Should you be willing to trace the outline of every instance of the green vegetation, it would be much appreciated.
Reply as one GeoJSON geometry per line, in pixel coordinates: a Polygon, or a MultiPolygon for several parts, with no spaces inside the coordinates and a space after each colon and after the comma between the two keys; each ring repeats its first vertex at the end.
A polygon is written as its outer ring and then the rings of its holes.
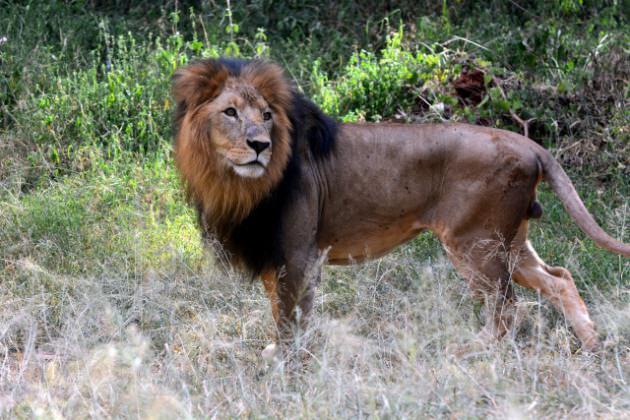
{"type": "Polygon", "coordinates": [[[630,287],[627,261],[596,248],[574,225],[553,195],[543,188],[544,218],[532,225],[532,240],[544,260],[570,268],[608,346],[601,358],[573,353],[576,338],[547,303],[521,290],[525,324],[500,345],[459,359],[454,348],[468,341],[478,326],[463,282],[453,274],[436,240],[426,234],[383,260],[358,267],[326,269],[313,326],[313,356],[302,373],[291,378],[280,365],[266,365],[258,355],[271,336],[271,316],[260,287],[221,269],[201,246],[193,212],[186,206],[170,157],[172,100],[168,89],[173,70],[196,57],[235,56],[272,58],[284,66],[297,85],[327,112],[344,121],[465,121],[523,132],[552,149],[569,172],[586,204],[607,231],[628,243],[628,198],[630,191],[629,26],[622,2],[615,0],[442,1],[336,2],[258,0],[220,3],[191,0],[164,3],[144,1],[0,1],[0,297],[0,415],[8,417],[155,416],[365,416],[581,416],[621,417],[630,413],[630,287]]]}

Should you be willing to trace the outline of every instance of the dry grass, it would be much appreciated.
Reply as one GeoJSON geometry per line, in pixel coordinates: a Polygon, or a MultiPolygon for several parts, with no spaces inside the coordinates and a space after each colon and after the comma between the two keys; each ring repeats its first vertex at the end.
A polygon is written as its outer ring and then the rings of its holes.
{"type": "Polygon", "coordinates": [[[0,413],[5,417],[131,417],[168,418],[253,416],[304,417],[449,417],[548,418],[585,417],[621,418],[630,416],[630,292],[622,288],[604,297],[593,290],[587,296],[601,334],[606,337],[607,349],[599,356],[575,353],[576,339],[555,312],[532,295],[522,296],[523,322],[513,334],[495,347],[461,354],[462,345],[472,340],[479,323],[464,285],[442,257],[419,263],[409,246],[384,259],[357,267],[326,269],[311,328],[308,332],[309,355],[300,369],[290,371],[280,362],[267,363],[259,355],[271,336],[271,314],[261,287],[215,269],[210,262],[203,269],[188,270],[173,252],[172,263],[159,271],[149,270],[137,278],[121,276],[69,277],[53,273],[25,257],[5,267],[4,279],[10,269],[14,281],[1,283],[0,336],[0,413]]]}

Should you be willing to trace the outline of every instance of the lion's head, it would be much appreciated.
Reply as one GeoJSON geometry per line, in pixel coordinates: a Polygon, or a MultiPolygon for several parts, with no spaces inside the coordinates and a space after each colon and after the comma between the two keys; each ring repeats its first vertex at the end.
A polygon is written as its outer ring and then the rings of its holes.
{"type": "Polygon", "coordinates": [[[288,114],[292,98],[291,86],[280,67],[274,64],[261,61],[244,62],[225,59],[212,59],[193,63],[179,70],[174,74],[173,93],[177,104],[176,117],[175,162],[185,181],[189,198],[206,213],[211,215],[215,223],[239,223],[252,209],[280,180],[291,154],[291,126],[288,114]]]}
{"type": "Polygon", "coordinates": [[[188,198],[196,208],[204,235],[211,237],[233,264],[244,266],[255,275],[270,267],[277,267],[283,262],[282,220],[284,212],[301,192],[300,183],[310,172],[301,170],[307,161],[325,161],[334,149],[337,123],[323,114],[319,108],[294,89],[278,65],[258,60],[244,61],[223,58],[195,62],[176,71],[173,80],[173,92],[176,102],[174,151],[176,164],[186,186],[188,198]]]}

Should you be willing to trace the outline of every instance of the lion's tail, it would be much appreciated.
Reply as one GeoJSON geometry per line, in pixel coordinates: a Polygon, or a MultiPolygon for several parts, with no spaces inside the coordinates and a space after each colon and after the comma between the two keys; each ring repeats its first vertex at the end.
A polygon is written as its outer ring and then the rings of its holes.
{"type": "Polygon", "coordinates": [[[551,154],[546,153],[539,155],[543,168],[544,174],[544,178],[560,199],[569,215],[574,219],[583,232],[593,239],[597,245],[610,251],[630,258],[630,244],[623,243],[613,238],[609,235],[600,227],[586,208],[584,204],[578,195],[571,181],[564,170],[551,154]]]}

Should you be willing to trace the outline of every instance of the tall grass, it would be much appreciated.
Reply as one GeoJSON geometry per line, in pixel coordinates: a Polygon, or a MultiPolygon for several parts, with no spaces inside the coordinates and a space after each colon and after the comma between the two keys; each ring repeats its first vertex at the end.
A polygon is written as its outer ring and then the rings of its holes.
{"type": "Polygon", "coordinates": [[[409,417],[478,416],[509,417],[624,417],[630,409],[628,394],[629,297],[588,295],[609,349],[600,356],[573,353],[575,338],[562,322],[554,322],[549,305],[532,295],[520,303],[520,328],[498,345],[461,353],[479,325],[464,286],[442,257],[423,263],[407,248],[380,261],[357,267],[326,271],[324,285],[319,292],[307,347],[300,350],[304,362],[300,371],[287,371],[282,361],[266,362],[259,356],[270,335],[271,316],[265,296],[258,284],[239,283],[238,279],[207,266],[201,270],[169,264],[135,279],[110,273],[97,276],[61,276],[23,258],[14,265],[15,277],[28,279],[28,290],[18,294],[16,285],[1,285],[5,302],[1,312],[5,358],[0,370],[3,414],[29,417],[76,416],[184,417],[243,416],[319,417],[382,416],[409,417]],[[50,331],[47,311],[54,306],[61,310],[58,316],[64,328],[50,331]],[[53,296],[60,301],[56,304],[47,301],[53,296]]]}

